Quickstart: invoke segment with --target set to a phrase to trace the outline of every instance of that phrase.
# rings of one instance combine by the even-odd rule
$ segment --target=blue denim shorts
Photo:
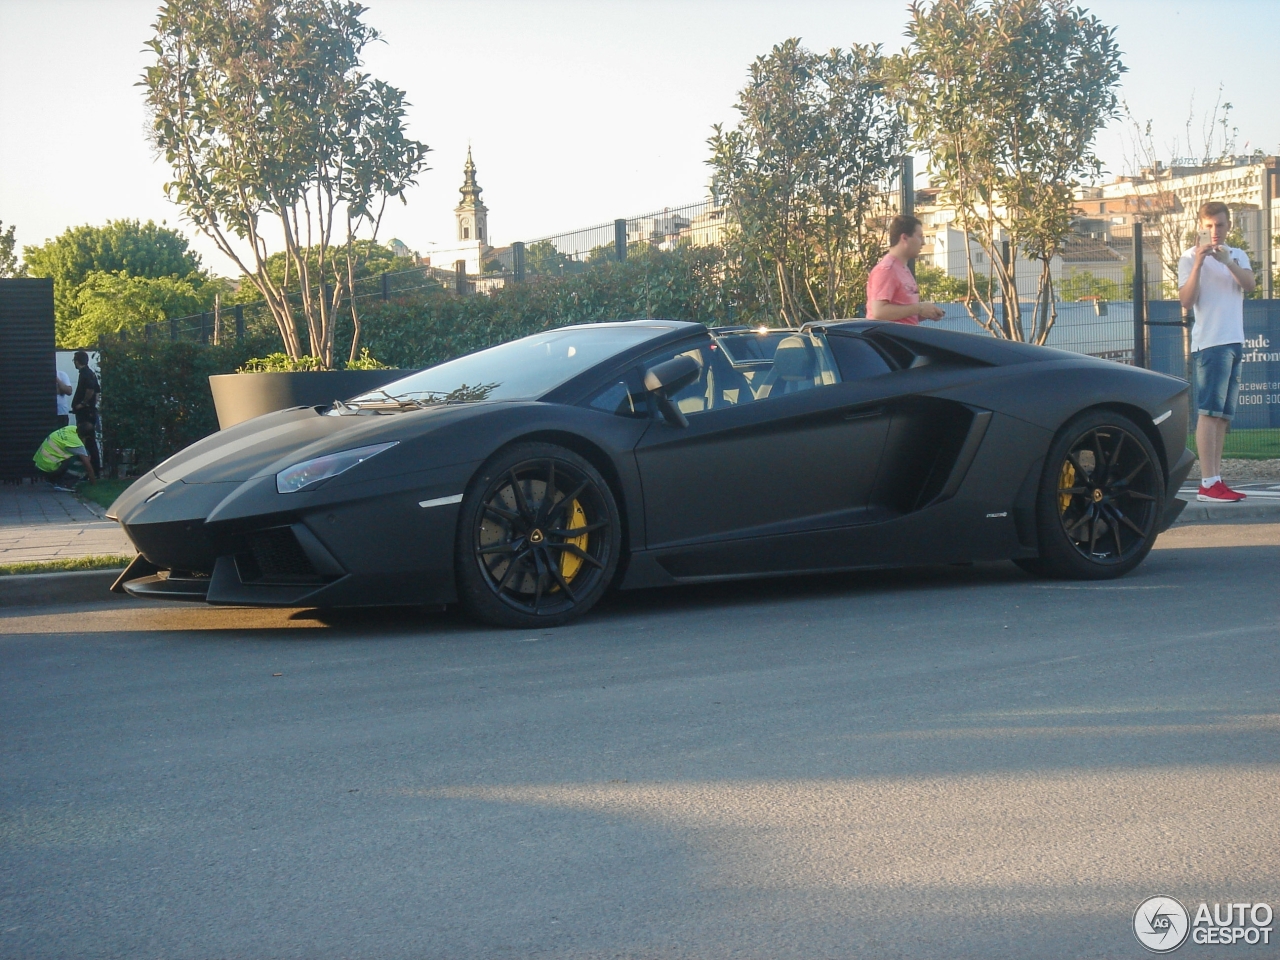
[[[1234,415],[1237,401],[1242,357],[1242,343],[1234,343],[1207,347],[1195,353],[1193,366],[1195,373],[1197,406],[1199,414],[1231,420]]]

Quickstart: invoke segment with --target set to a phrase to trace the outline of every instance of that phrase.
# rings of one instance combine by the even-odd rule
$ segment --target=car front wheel
[[[470,615],[497,626],[527,628],[555,626],[582,616],[600,599],[616,572],[621,542],[619,513],[608,484],[588,461],[566,448],[544,443],[524,443],[500,452],[477,473],[465,494],[459,520],[456,559],[460,599]]]

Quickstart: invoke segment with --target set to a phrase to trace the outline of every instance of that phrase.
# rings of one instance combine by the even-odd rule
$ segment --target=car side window
[[[672,397],[679,410],[686,415],[695,415],[713,410],[723,409],[753,401],[755,397],[746,379],[729,361],[720,346],[711,341],[705,341],[692,347],[684,344],[646,359],[641,368],[645,369],[679,356],[690,356],[699,366],[699,377]]]
[[[692,345],[686,342],[650,356],[599,390],[585,401],[588,407],[615,415],[630,417],[646,417],[655,415],[656,409],[643,385],[644,372],[653,366],[679,356],[690,356],[699,366],[699,377],[671,398],[685,415],[695,415],[711,410],[722,409],[755,400],[755,395],[747,378],[728,361],[722,349],[709,339]]]
[[[824,337],[806,332],[771,329],[766,331],[745,331],[722,334],[693,345],[687,342],[650,356],[588,399],[587,406],[615,415],[633,417],[653,416],[656,411],[642,385],[644,370],[678,356],[690,356],[699,365],[699,377],[671,398],[686,417],[838,383],[837,361]]]
[[[836,335],[827,336],[827,341],[843,382],[866,379],[888,373],[893,369],[889,363],[873,345],[860,337]]]

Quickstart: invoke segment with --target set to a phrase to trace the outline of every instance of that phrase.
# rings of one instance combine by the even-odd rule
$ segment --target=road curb
[[[120,599],[120,595],[111,593],[109,588],[124,568],[59,572],[43,574],[17,574],[0,577],[0,607],[105,601]]]
[[[1174,525],[1214,523],[1269,522],[1280,522],[1280,501],[1247,500],[1235,503],[1208,503],[1191,499]]]

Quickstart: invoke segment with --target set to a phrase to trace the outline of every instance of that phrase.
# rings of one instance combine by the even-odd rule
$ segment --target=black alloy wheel
[[[1124,575],[1139,565],[1153,546],[1164,509],[1165,477],[1161,462],[1148,436],[1129,418],[1105,409],[1082,413],[1061,431],[1047,458],[1037,502],[1040,558],[1021,565],[1040,574],[1076,579],[1105,579]]]
[[[464,498],[457,538],[457,568],[461,601],[474,617],[502,627],[535,627],[559,625],[582,615],[598,601],[616,572],[621,539],[617,507],[607,483],[590,463],[568,449],[549,444],[519,444],[501,452],[475,476]]]

